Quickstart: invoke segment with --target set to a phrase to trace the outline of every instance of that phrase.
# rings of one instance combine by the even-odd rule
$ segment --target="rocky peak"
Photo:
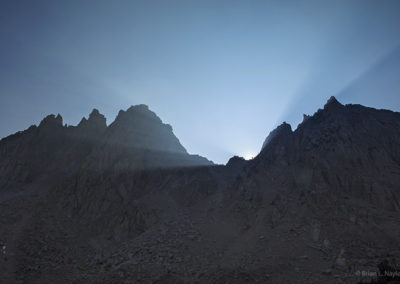
[[[89,116],[88,123],[98,127],[106,128],[107,127],[106,123],[106,119],[104,115],[100,113],[97,109],[93,109]]]
[[[100,114],[99,110],[95,108],[94,108],[90,114],[89,115],[89,120],[99,118],[105,118],[104,115]]]
[[[328,100],[326,104],[324,106],[324,110],[328,109],[332,109],[336,108],[343,107],[343,105],[337,101],[337,99],[333,96],[331,96]]]
[[[303,119],[302,123],[306,122],[311,116],[309,115],[303,114]]]
[[[152,121],[156,123],[162,123],[161,119],[153,112],[149,109],[147,105],[142,104],[140,105],[132,106],[127,109],[126,111],[122,110],[120,110],[113,124],[122,124],[131,123],[134,121],[145,121],[149,122]]]
[[[78,125],[78,127],[93,128],[100,129],[104,129],[107,127],[106,123],[106,119],[104,115],[100,113],[97,109],[93,109],[91,113],[89,114],[89,118],[87,119],[84,117]]]
[[[51,114],[47,116],[40,122],[39,128],[47,128],[62,127],[63,125],[63,120],[60,114],[59,113],[56,117],[54,114]]]
[[[160,118],[145,105],[140,105],[132,106],[125,111],[121,110],[118,114],[116,119],[110,126],[108,130],[109,134],[109,139],[108,143],[121,144],[126,146],[164,152],[172,152],[187,153],[184,147],[180,143],[178,139],[174,134],[172,128],[169,124],[164,124]]]
[[[281,137],[285,137],[290,135],[293,133],[291,127],[291,125],[285,122],[284,122],[272,131],[270,133],[263,144],[262,149],[264,149],[268,144],[277,139]]]

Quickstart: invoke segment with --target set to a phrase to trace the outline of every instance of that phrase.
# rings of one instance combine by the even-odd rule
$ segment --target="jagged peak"
[[[278,128],[281,129],[285,129],[290,131],[291,133],[292,131],[292,129],[290,124],[288,124],[285,120],[282,124],[277,127],[278,130]]]
[[[48,115],[40,122],[39,127],[55,127],[59,126],[62,127],[63,125],[63,119],[61,115],[59,114],[58,113],[56,117],[54,114],[49,114],[51,115]]]
[[[78,127],[81,127],[86,125],[90,125],[98,127],[102,127],[106,128],[107,127],[106,123],[106,119],[104,115],[100,113],[98,109],[94,108],[90,114],[89,115],[88,119],[87,120],[84,116],[78,125]]]
[[[343,106],[334,96],[331,96],[328,100],[324,106],[324,110],[325,109],[332,107]]]
[[[90,114],[89,113],[89,117],[88,122],[95,122],[95,123],[106,127],[106,120],[105,116],[98,111],[98,109],[94,108]]]
[[[94,108],[90,114],[89,115],[89,119],[94,118],[92,117],[102,116],[104,115],[100,114],[99,110],[95,108]]]

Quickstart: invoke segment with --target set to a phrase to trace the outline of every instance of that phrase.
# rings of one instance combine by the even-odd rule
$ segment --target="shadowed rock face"
[[[271,132],[267,137],[263,144],[262,149],[263,150],[268,144],[273,143],[281,142],[283,136],[289,136],[292,134],[292,130],[290,125],[285,122],[284,122]]]
[[[83,168],[95,170],[122,170],[190,166],[210,165],[213,163],[204,158],[196,155],[189,155],[174,134],[170,125],[163,124],[160,118],[145,105],[131,106],[127,111],[121,111],[114,122],[107,128],[106,119],[96,108],[90,114],[88,119],[83,118],[77,126],[64,126],[61,115],[50,115],[43,119],[38,128],[34,126],[27,130],[8,137],[1,140],[0,145],[1,150],[0,163],[2,170],[0,177],[0,183],[3,187],[8,185],[12,186],[13,182],[25,182],[32,181],[43,175],[55,172],[59,174],[71,174]]]
[[[115,121],[110,126],[107,133],[106,143],[113,145],[119,145],[162,152],[169,152],[174,153],[187,154],[185,149],[173,133],[171,125],[163,124],[161,120],[154,112],[150,111],[146,105],[131,106],[127,111],[120,111]]]
[[[0,264],[5,282],[53,283],[57,282],[176,283],[247,283],[259,282],[284,283],[337,283],[389,279],[357,278],[357,271],[398,271],[400,260],[398,241],[400,234],[400,113],[378,110],[357,105],[342,105],[332,96],[323,108],[305,119],[294,132],[285,122],[268,135],[258,156],[248,161],[238,157],[232,157],[226,166],[215,166],[203,157],[189,155],[169,127],[144,105],[135,106],[119,113],[115,121],[107,127],[104,117],[96,109],[76,127],[64,127],[61,116],[48,116],[39,124],[0,141],[0,244],[7,247]]]

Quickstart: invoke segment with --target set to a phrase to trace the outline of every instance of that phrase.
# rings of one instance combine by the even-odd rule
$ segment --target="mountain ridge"
[[[37,283],[47,283],[62,282],[103,282],[232,283],[261,282],[288,283],[295,279],[300,283],[352,283],[360,281],[356,271],[375,271],[384,264],[387,269],[398,272],[400,225],[400,113],[354,105],[343,105],[332,97],[323,107],[307,118],[294,130],[285,122],[268,135],[260,152],[253,160],[233,156],[226,165],[213,165],[203,158],[187,154],[175,139],[172,130],[144,106],[133,107],[119,113],[117,125],[104,127],[104,119],[97,110],[78,126],[62,126],[62,116],[48,116],[40,126],[34,126],[0,141],[0,243],[7,247],[6,258],[0,259],[0,267],[4,269],[4,282],[23,281]],[[178,148],[175,152],[142,148],[146,143],[139,139],[139,148],[125,147],[146,129],[151,129],[146,137],[150,142],[159,136]],[[93,126],[94,132],[84,130],[88,123]],[[133,124],[144,119],[145,128]],[[135,126],[132,133],[126,129],[131,125]],[[383,280],[377,276],[367,280]]]

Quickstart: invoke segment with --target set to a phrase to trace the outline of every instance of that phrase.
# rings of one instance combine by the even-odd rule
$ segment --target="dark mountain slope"
[[[377,271],[377,264],[387,258],[393,263],[398,262],[400,253],[397,242],[400,237],[400,166],[399,162],[400,138],[400,114],[389,111],[372,109],[357,105],[342,105],[332,97],[322,110],[309,117],[294,131],[285,123],[273,131],[267,139],[261,152],[254,160],[250,161],[238,179],[230,188],[230,195],[224,203],[225,215],[234,216],[235,224],[243,226],[238,242],[242,243],[247,239],[262,236],[270,255],[279,255],[273,270],[287,267],[289,272],[276,273],[274,281],[291,281],[296,277],[295,270],[309,275],[301,281],[306,283],[309,278],[316,282],[334,280],[332,276],[321,277],[315,271],[328,275],[348,273],[349,284],[357,281],[356,271]],[[260,255],[259,251],[260,247],[256,246],[249,249],[255,259]],[[302,260],[303,255],[314,259],[306,261]],[[310,256],[313,249],[320,252]],[[369,281],[369,277],[358,280]]]
[[[357,105],[342,105],[332,97],[323,108],[304,120],[294,132],[286,123],[271,132],[258,156],[249,162],[234,156],[226,166],[207,165],[206,159],[188,155],[170,129],[143,105],[121,112],[113,124],[107,127],[102,116],[95,111],[77,127],[63,127],[59,117],[52,116],[43,124],[2,140],[0,146],[2,158],[1,180],[8,185],[8,191],[17,188],[24,194],[3,196],[0,205],[0,241],[8,247],[0,264],[4,269],[5,281],[23,280],[30,283],[97,283],[101,282],[130,283],[249,283],[258,282],[285,283],[352,283],[370,281],[373,277],[360,277],[357,271],[378,271],[377,265],[383,262],[395,269],[400,260],[398,241],[400,237],[400,163],[400,113],[372,109]],[[18,179],[23,172],[36,178]],[[40,178],[31,172],[37,169],[41,173]],[[93,132],[80,130],[89,125]],[[47,166],[42,170],[39,162]]]
[[[271,133],[267,139],[261,152],[249,165],[248,174],[265,181],[268,176],[272,176],[276,180],[288,183],[298,191],[307,191],[321,192],[329,190],[347,194],[363,195],[367,192],[393,192],[393,196],[397,195],[400,182],[400,114],[395,112],[367,108],[357,105],[349,105],[343,106],[332,97],[323,109],[308,118],[293,132],[288,124],[284,123]],[[396,198],[391,198],[392,207],[400,208]]]

